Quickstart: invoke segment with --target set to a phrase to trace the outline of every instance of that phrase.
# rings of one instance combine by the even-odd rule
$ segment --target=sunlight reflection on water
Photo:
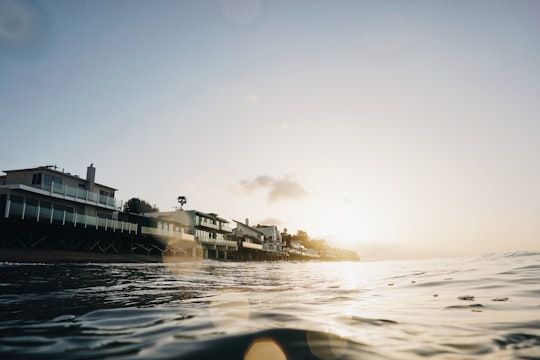
[[[275,358],[293,359],[420,358],[435,356],[456,358],[498,355],[505,357],[534,357],[540,350],[540,314],[537,289],[540,283],[539,253],[516,258],[507,256],[400,262],[355,263],[242,263],[207,261],[176,264],[68,264],[46,265],[0,264],[0,310],[3,316],[0,320],[0,355],[17,354],[25,357],[31,353],[46,357],[67,357],[79,358],[83,354],[96,357],[223,359],[254,359],[270,353]]]

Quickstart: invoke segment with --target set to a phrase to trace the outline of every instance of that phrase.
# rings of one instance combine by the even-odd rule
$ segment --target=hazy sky
[[[227,219],[277,225],[295,233],[298,229],[356,251],[365,259],[459,255],[540,249],[540,1],[359,1],[202,0],[184,1],[0,1],[0,171],[52,164],[85,177],[87,165],[94,162],[97,182],[118,188],[117,198],[139,197],[167,211],[174,207],[179,194],[189,198],[185,208],[217,213]]]

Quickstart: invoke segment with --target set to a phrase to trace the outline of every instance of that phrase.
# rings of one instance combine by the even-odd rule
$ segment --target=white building
[[[3,212],[2,216],[6,218],[13,214],[25,218],[33,217],[40,221],[50,216],[50,221],[74,222],[89,221],[93,224],[102,220],[116,220],[118,212],[122,210],[122,203],[115,198],[116,189],[95,182],[95,167],[91,164],[87,169],[86,178],[58,170],[56,166],[45,166],[15,170],[4,170],[6,175],[0,176],[0,207]]]
[[[180,209],[175,211],[146,213],[145,216],[149,216],[172,220],[180,222],[186,225],[187,232],[193,235],[196,241],[201,244],[204,250],[204,257],[209,258],[209,251],[213,251],[216,259],[222,258],[226,259],[229,252],[238,250],[238,246],[236,242],[228,239],[232,232],[228,221],[220,217],[214,213],[206,213],[195,210],[185,210]]]
[[[270,252],[282,252],[284,246],[281,234],[278,229],[276,225],[257,225],[257,229],[264,234],[263,250]]]
[[[235,220],[237,227],[232,231],[233,235],[237,240],[239,242],[239,246],[244,249],[261,250],[263,249],[264,237],[264,233],[260,231],[256,228],[249,226],[249,221],[250,220],[246,219],[245,224]]]

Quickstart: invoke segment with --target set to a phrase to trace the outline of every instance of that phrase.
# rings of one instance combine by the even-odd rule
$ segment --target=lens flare
[[[162,262],[169,273],[177,275],[181,275],[198,270],[203,260],[203,249],[197,242],[191,241],[179,240],[175,238],[168,238],[164,241],[165,249],[162,254]]]
[[[348,345],[347,340],[337,335],[331,333],[321,332],[307,332],[307,341],[311,350],[312,354],[323,360],[328,360],[335,359],[339,358],[344,355],[347,349]]]
[[[286,360],[287,358],[280,346],[271,338],[260,338],[252,341],[247,350],[244,356],[244,360]]]

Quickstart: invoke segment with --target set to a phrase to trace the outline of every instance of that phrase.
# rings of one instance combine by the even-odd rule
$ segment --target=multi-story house
[[[11,214],[17,214],[23,217],[37,217],[37,221],[50,217],[51,220],[76,221],[83,218],[87,221],[95,222],[101,219],[116,219],[118,213],[122,208],[122,203],[115,198],[116,189],[95,182],[95,167],[91,164],[87,169],[86,179],[58,170],[56,166],[46,166],[16,170],[4,170],[6,175],[0,176],[0,207],[3,217],[7,218]]]
[[[237,226],[232,232],[233,237],[237,240],[240,248],[258,250],[263,250],[264,233],[260,231],[256,228],[249,226],[249,221],[247,218],[244,223],[234,220]]]
[[[235,252],[239,249],[236,241],[229,240],[232,231],[227,220],[220,218],[216,213],[206,213],[195,210],[184,210],[180,209],[175,211],[148,213],[144,215],[148,216],[159,217],[165,219],[173,219],[187,225],[187,233],[194,235],[195,239],[203,248],[205,258],[213,257],[217,259],[222,258],[227,259],[231,252]]]
[[[283,251],[283,243],[281,235],[275,225],[264,225],[250,226],[247,218],[244,223],[235,220],[237,227],[233,231],[233,238],[236,239],[239,245],[239,258],[247,260],[279,260],[288,259],[287,253]]]
[[[281,234],[275,225],[257,225],[257,229],[264,234],[263,250],[270,252],[283,253],[283,242]]]
[[[50,166],[4,171],[6,175],[0,176],[0,248],[7,249],[0,252],[0,261],[17,261],[16,257],[6,258],[10,256],[25,257],[29,253],[37,254],[36,260],[39,261],[39,256],[51,256],[51,251],[56,251],[55,255],[67,260],[76,252],[86,253],[80,259],[107,260],[107,255],[120,256],[113,260],[129,260],[128,255],[133,258],[138,255],[152,255],[158,260],[164,257],[197,257],[199,251],[193,235],[187,234],[183,223],[165,219],[158,219],[122,212],[122,202],[115,198],[116,189],[95,182],[96,167],[90,165],[85,178],[59,170],[54,166]],[[91,257],[90,253],[99,253],[101,257]],[[141,261],[155,261],[149,257]],[[59,255],[58,251],[69,252]],[[46,255],[42,251],[50,251]]]

